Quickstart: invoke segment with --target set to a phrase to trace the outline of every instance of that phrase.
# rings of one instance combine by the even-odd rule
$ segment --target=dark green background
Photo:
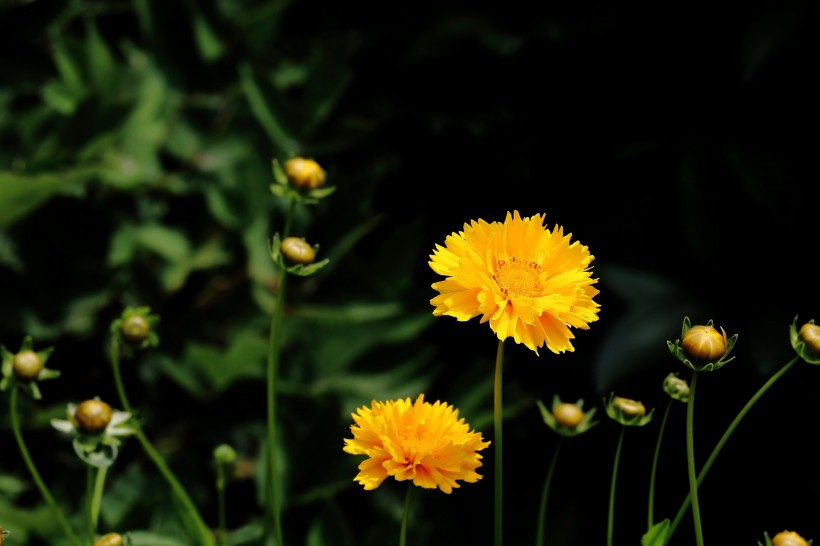
[[[657,409],[655,422],[625,434],[617,492],[615,545],[637,545],[645,528],[649,470],[667,397],[659,386],[669,372],[690,372],[670,356],[665,343],[679,337],[683,316],[737,333],[736,361],[698,381],[695,448],[699,466],[742,406],[776,369],[793,357],[787,329],[792,321],[819,318],[817,287],[817,11],[811,1],[724,3],[574,2],[477,4],[468,2],[363,3],[230,1],[182,2],[4,2],[0,6],[0,343],[14,352],[29,333],[38,347],[55,346],[50,363],[63,377],[42,385],[44,400],[22,404],[26,437],[44,477],[70,512],[79,515],[85,470],[47,420],[63,414],[66,402],[97,396],[116,402],[106,351],[108,325],[126,305],[147,305],[160,315],[161,346],[124,365],[130,396],[155,440],[214,526],[217,518],[210,450],[228,441],[253,465],[264,443],[264,367],[271,294],[278,275],[266,253],[267,238],[282,227],[284,209],[269,192],[271,160],[301,154],[318,159],[337,191],[318,205],[299,209],[293,230],[317,244],[331,265],[310,278],[289,280],[280,408],[285,485],[284,533],[289,545],[389,545],[397,541],[404,486],[391,480],[369,493],[352,482],[359,460],[341,452],[354,409],[373,400],[425,394],[455,404],[469,423],[492,440],[492,378],[496,341],[487,325],[432,317],[430,284],[439,280],[426,263],[434,247],[470,220],[502,221],[506,212],[542,213],[590,248],[599,285],[600,320],[576,334],[574,353],[539,355],[508,342],[505,363],[505,536],[508,545],[533,545],[539,493],[557,438],[542,422],[534,400],[579,400],[598,408],[599,426],[563,445],[548,510],[548,546],[603,545],[614,450],[621,429],[604,415],[602,401],[611,391]],[[820,380],[817,369],[800,362],[761,399],[734,433],[700,490],[705,541],[750,545],[787,527],[816,539],[820,475],[812,455]],[[485,451],[484,479],[452,493],[416,490],[408,544],[487,544],[492,536],[493,448]],[[144,530],[179,535],[163,482],[134,442],[127,442],[111,474],[100,530]],[[59,533],[22,465],[5,410],[0,412],[0,521],[12,545],[58,544]],[[683,404],[671,410],[659,470],[655,514],[672,518],[687,491]],[[234,479],[228,488],[230,528],[257,524],[261,513],[254,478]],[[694,543],[689,516],[680,527],[672,546]]]

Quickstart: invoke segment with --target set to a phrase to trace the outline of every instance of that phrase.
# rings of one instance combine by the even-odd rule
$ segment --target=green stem
[[[216,486],[218,497],[218,540],[219,544],[225,544],[227,535],[226,514],[225,483],[226,485],[225,469],[224,465],[217,463],[216,473],[217,471]]]
[[[90,487],[89,516],[89,520],[92,543],[96,535],[97,531],[105,480],[107,475],[108,467],[89,467],[89,480],[94,482]]]
[[[648,501],[648,525],[647,529],[651,528],[654,523],[654,515],[653,511],[654,507],[654,497],[657,469],[662,441],[668,417],[672,403],[672,398],[670,398],[665,411],[660,427],[654,455],[650,477],[650,481]]]
[[[561,436],[554,452],[548,471],[542,491],[540,503],[539,515],[536,538],[536,542],[537,546],[543,546],[544,542],[544,535],[548,498],[552,480],[558,457],[563,441],[563,436]]]
[[[18,387],[12,387],[10,398],[10,412],[11,422],[15,438],[17,442],[19,450],[30,473],[41,494],[44,498],[70,541],[75,546],[82,546],[82,543],[69,524],[64,514],[56,502],[40,475],[30,455],[22,436],[17,409]]]
[[[502,546],[502,534],[503,511],[502,494],[503,490],[502,477],[502,373],[504,342],[500,339],[497,350],[494,383],[494,430],[495,452],[495,474],[494,497],[494,546]]]
[[[694,404],[696,387],[698,372],[694,371],[691,379],[689,399],[687,405],[686,434],[687,462],[692,512],[694,523],[696,542],[697,546],[703,546],[703,537],[699,506],[698,491],[698,482],[695,468],[694,451],[694,435],[693,431],[694,411]]]
[[[283,546],[284,542],[281,521],[281,504],[278,477],[276,416],[276,406],[277,380],[284,309],[285,291],[287,272],[281,270],[274,309],[271,318],[266,376],[267,420],[267,459],[268,465],[267,482],[269,486],[268,500],[272,514],[277,546]],[[291,200],[285,219],[282,237],[286,237],[290,229],[295,203]]]
[[[727,429],[710,455],[697,477],[697,484],[700,485],[720,452],[738,425],[752,407],[775,382],[798,361],[800,357],[794,357],[767,381],[744,406]],[[691,501],[691,495],[687,495],[670,527],[664,544],[668,544],[671,538],[683,517]]]
[[[608,519],[607,536],[607,546],[612,546],[613,542],[614,517],[615,497],[618,470],[623,441],[626,427],[622,426],[617,445],[614,460],[613,468],[610,491]]]
[[[144,433],[138,419],[132,418],[135,414],[126,394],[120,370],[120,345],[116,336],[112,339],[111,348],[111,361],[115,384],[123,409],[132,415],[131,423],[136,437],[147,454],[168,483],[177,499],[185,509],[188,515],[193,522],[201,539],[202,546],[215,546],[213,534],[204,522],[192,500],[165,462],[162,456],[154,447]]]
[[[408,484],[407,493],[406,493],[400,533],[399,546],[406,546],[406,538],[408,523],[411,500],[411,494],[413,486],[412,480]]]

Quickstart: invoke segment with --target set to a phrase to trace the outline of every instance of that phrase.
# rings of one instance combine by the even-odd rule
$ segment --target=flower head
[[[156,332],[156,327],[159,321],[159,317],[151,313],[150,307],[126,307],[120,316],[111,323],[111,332],[115,338],[122,341],[122,345],[126,352],[130,352],[136,349],[143,349],[158,345],[159,337]]]
[[[690,391],[689,386],[685,380],[679,377],[677,373],[670,373],[664,380],[663,385],[663,389],[671,398],[685,403],[688,402]]]
[[[18,352],[12,353],[3,346],[0,346],[2,380],[0,380],[0,392],[15,386],[20,388],[37,400],[42,397],[38,384],[39,381],[51,379],[59,377],[60,372],[46,367],[46,363],[53,350],[53,346],[36,352],[33,348],[33,342],[31,336],[26,336],[23,341]]]
[[[797,318],[796,316],[790,328],[790,337],[792,346],[801,358],[811,364],[820,364],[820,325],[816,325],[813,319],[803,325],[797,330]]]
[[[738,335],[734,334],[730,339],[722,327],[719,332],[711,319],[704,325],[692,326],[689,317],[684,317],[681,336],[676,342],[667,341],[667,345],[670,351],[676,358],[695,371],[715,371],[735,358],[729,356],[736,342]]]
[[[564,235],[563,227],[557,226],[551,231],[544,228],[544,214],[523,218],[516,212],[506,215],[505,221],[488,223],[480,219],[464,225],[463,231],[449,235],[442,246],[437,244],[429,262],[430,267],[446,279],[431,285],[440,294],[431,299],[435,316],[451,316],[462,322],[481,315],[480,323],[488,322],[500,341],[512,337],[516,343],[523,344],[536,353],[544,345],[555,354],[574,350],[571,341],[575,337],[570,328],[589,329],[589,323],[598,320],[599,304],[592,299],[600,292],[594,286],[598,281],[592,277],[591,263],[594,258],[587,247],[577,241],[570,243],[571,234]]]
[[[639,401],[614,395],[612,392],[607,400],[605,400],[605,406],[607,414],[610,418],[626,426],[643,426],[647,424],[652,420],[654,413],[654,408],[647,413],[646,409],[643,403]]]
[[[117,456],[118,449],[121,444],[120,438],[135,433],[134,429],[126,423],[131,419],[131,413],[115,410],[108,404],[102,401],[99,397],[83,401],[79,404],[68,403],[66,410],[67,419],[52,419],[51,423],[54,428],[71,436],[73,441],[73,446],[78,456],[89,465],[97,467],[106,467],[112,465]]]
[[[423,488],[437,488],[448,494],[460,486],[458,479],[472,484],[483,477],[474,471],[482,465],[480,451],[489,446],[489,441],[483,441],[481,434],[471,430],[463,418],[458,418],[458,411],[448,404],[437,401],[433,404],[424,401],[424,395],[420,394],[414,403],[408,398],[384,402],[373,401],[370,407],[362,406],[352,415],[355,424],[351,425],[352,439],[345,439],[344,452],[354,455],[366,455],[367,459],[357,466],[360,471],[354,479],[368,490],[376,489],[389,475],[399,481],[412,480],[414,484]]]
[[[554,395],[550,411],[541,400],[535,400],[538,406],[544,421],[551,429],[562,436],[567,437],[576,436],[590,429],[598,423],[593,418],[598,408],[593,408],[585,412],[583,408],[584,403],[583,399],[579,399],[574,403],[562,402],[558,395]]]

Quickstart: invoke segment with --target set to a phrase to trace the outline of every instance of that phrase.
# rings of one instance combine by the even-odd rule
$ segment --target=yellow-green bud
[[[674,374],[670,374],[664,379],[663,386],[664,390],[669,396],[678,401],[687,402],[689,397],[690,388],[686,381]]]
[[[13,360],[13,371],[16,378],[23,382],[30,382],[36,380],[40,373],[44,367],[44,363],[41,357],[35,352],[31,350],[24,350],[14,355]]]
[[[96,542],[94,542],[93,546],[123,546],[123,539],[121,535],[117,533],[109,533],[99,538]]]
[[[613,405],[620,408],[623,413],[628,416],[634,416],[645,415],[646,411],[644,406],[641,402],[634,400],[617,396],[613,400]]]
[[[308,189],[314,189],[325,184],[325,172],[315,160],[299,157],[288,159],[284,164],[284,169],[288,178],[295,186]]]
[[[796,532],[792,531],[784,530],[775,535],[772,540],[772,546],[808,546],[808,542]]]
[[[553,408],[552,413],[558,423],[563,426],[572,428],[577,426],[583,422],[584,416],[583,410],[575,404],[569,403],[560,403]]]
[[[237,459],[236,451],[229,445],[225,444],[221,444],[215,448],[213,454],[215,462],[220,465],[231,465],[235,463]]]
[[[293,263],[307,265],[312,263],[315,259],[315,251],[304,239],[296,237],[287,237],[280,243],[280,251],[285,258]]]
[[[727,347],[727,340],[725,332],[718,332],[713,326],[707,325],[697,325],[692,327],[682,335],[681,345],[691,360],[699,362],[714,362],[718,360],[725,354]]]
[[[799,330],[799,339],[804,342],[806,347],[815,355],[820,356],[820,325],[809,323],[804,323]]]
[[[81,431],[91,434],[96,434],[105,430],[111,420],[113,412],[111,406],[97,398],[84,401],[78,405],[75,411],[74,418],[76,425]]]
[[[144,316],[138,315],[131,315],[123,321],[121,329],[123,337],[127,342],[134,344],[139,344],[148,339],[151,327],[148,321]]]

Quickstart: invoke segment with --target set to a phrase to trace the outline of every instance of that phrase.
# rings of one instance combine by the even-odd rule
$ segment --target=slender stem
[[[537,546],[543,546],[544,542],[544,535],[548,498],[552,480],[558,457],[563,441],[564,436],[560,436],[558,443],[554,452],[552,458],[542,491],[540,503],[539,515],[536,538],[536,542]]]
[[[193,522],[202,541],[202,546],[215,546],[213,535],[203,520],[192,500],[163,459],[162,455],[153,446],[144,433],[138,419],[132,419],[131,423],[136,437],[145,451],[168,483],[177,499],[186,510],[188,515]],[[111,343],[111,363],[117,391],[124,410],[134,415],[133,409],[127,398],[120,370],[120,347],[118,339],[115,335]]]
[[[224,465],[218,463],[216,466],[217,479],[216,477],[216,486],[218,497],[218,544],[225,544],[227,535],[226,514],[225,487],[226,481]]]
[[[660,427],[654,455],[650,478],[649,494],[648,499],[648,510],[647,529],[652,528],[654,521],[654,515],[653,511],[654,507],[654,497],[657,469],[662,441],[668,417],[673,399],[670,398],[665,411]]]
[[[287,272],[281,270],[274,310],[271,318],[266,376],[267,420],[267,460],[268,464],[267,481],[269,487],[268,500],[272,514],[277,546],[283,546],[284,542],[281,521],[281,504],[278,475],[276,415],[276,405],[277,381],[284,310],[285,291]],[[295,205],[292,200],[285,218],[285,224],[282,234],[283,238],[288,235]]]
[[[90,478],[93,473],[93,487],[91,491],[89,506],[89,518],[92,542],[96,535],[97,531],[105,480],[107,475],[108,467],[89,467]]]
[[[703,535],[700,515],[698,493],[698,482],[695,468],[694,451],[694,435],[693,430],[695,394],[698,374],[698,372],[694,371],[691,379],[689,399],[687,405],[686,436],[687,462],[692,513],[694,522],[696,542],[697,546],[703,546]]]
[[[712,452],[698,475],[697,482],[699,486],[729,438],[744,417],[763,394],[787,371],[801,358],[796,356],[771,377],[750,399],[737,415],[725,432]],[[678,511],[678,512],[670,527],[664,544],[668,544],[671,538],[683,517],[691,501],[691,494],[688,494]]]
[[[17,442],[19,450],[30,473],[34,481],[68,538],[74,546],[82,546],[82,543],[69,524],[63,512],[58,505],[40,475],[30,455],[22,436],[17,409],[18,387],[12,387],[10,398],[10,412],[11,422],[15,438]]]
[[[86,493],[85,506],[86,511],[87,535],[88,543],[93,544],[95,536],[95,527],[92,521],[92,511],[91,506],[94,488],[94,467],[87,465]]]
[[[497,350],[494,383],[494,430],[495,452],[495,474],[494,497],[494,546],[502,546],[502,529],[503,515],[502,494],[503,490],[502,475],[502,373],[504,342],[500,339]]]
[[[413,482],[409,480],[406,494],[400,532],[399,546],[406,546],[406,538],[408,523],[410,507],[411,494],[413,486]]]
[[[613,542],[614,516],[615,496],[618,470],[623,441],[626,427],[622,426],[617,445],[614,460],[613,468],[610,491],[608,519],[607,536],[607,546],[612,546]]]

